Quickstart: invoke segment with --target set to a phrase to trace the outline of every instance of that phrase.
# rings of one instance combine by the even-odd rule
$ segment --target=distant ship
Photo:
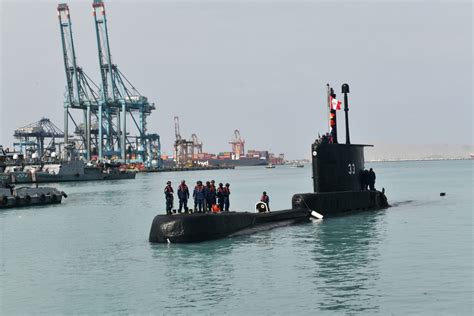
[[[233,167],[254,166],[263,166],[268,165],[269,161],[267,158],[242,157],[238,159],[233,159],[230,157],[228,158],[208,158],[210,159],[201,158],[193,159],[197,164],[213,166],[220,167]],[[166,168],[170,168],[175,166],[175,161],[171,160],[165,160],[162,165]]]
[[[296,163],[293,163],[289,166],[292,168],[304,168],[304,164],[303,164],[299,162],[294,162]]]
[[[4,172],[0,173],[0,181],[7,183],[16,183],[20,184],[27,183],[49,183],[60,182],[83,181],[117,180],[124,179],[134,179],[136,175],[134,172],[123,171],[116,167],[111,165],[99,166],[91,165],[87,165],[83,162],[79,160],[73,160],[60,163],[46,164],[42,165],[18,166],[6,166]]]
[[[249,166],[263,166],[268,164],[269,163],[268,159],[264,158],[245,157],[241,157],[238,159],[227,158],[223,159],[207,159],[204,161],[209,161],[209,164],[215,166]]]

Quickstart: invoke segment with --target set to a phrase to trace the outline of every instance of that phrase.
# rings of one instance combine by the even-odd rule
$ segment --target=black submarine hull
[[[199,242],[223,238],[249,230],[253,232],[267,229],[271,227],[293,224],[300,222],[308,221],[310,216],[311,211],[306,208],[302,208],[264,213],[234,212],[208,213],[181,214],[175,215],[157,215],[154,219],[150,230],[149,241],[153,243],[180,243]]]
[[[292,208],[307,208],[324,216],[325,218],[330,217],[344,215],[353,212],[375,210],[383,209],[389,207],[387,199],[384,192],[376,191],[343,191],[339,192],[327,192],[309,193],[295,194],[292,198]]]

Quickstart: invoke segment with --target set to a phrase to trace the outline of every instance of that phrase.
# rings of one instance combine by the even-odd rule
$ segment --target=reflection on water
[[[185,244],[151,245],[153,257],[164,265],[164,269],[162,279],[165,283],[163,284],[163,294],[167,297],[164,308],[168,309],[172,312],[177,309],[181,310],[187,307],[208,309],[226,299],[231,292],[232,284],[234,284],[233,264],[222,259],[229,256],[232,250],[232,240],[225,240],[221,242],[208,242],[196,244]],[[176,301],[182,302],[178,306]],[[170,292],[166,289],[174,289]]]
[[[309,310],[307,304],[304,311],[379,312],[379,294],[374,291],[379,277],[378,261],[379,255],[377,248],[383,235],[383,223],[384,211],[374,213],[366,213],[276,229],[262,232],[251,235],[195,244],[150,245],[152,257],[163,266],[163,273],[160,277],[162,289],[173,289],[173,292],[163,291],[161,295],[165,295],[164,306],[172,312],[183,312],[188,307],[203,311],[222,310],[229,312],[241,310],[239,297],[250,305],[258,306],[259,297],[264,296],[272,301],[273,309],[281,312],[302,311],[299,307],[304,306],[308,299],[315,303]],[[242,289],[254,289],[250,292],[242,292]],[[245,311],[252,313],[246,304]],[[292,306],[282,303],[292,301]]]
[[[378,278],[377,260],[379,256],[377,246],[382,237],[380,231],[380,220],[384,213],[382,212],[368,213],[339,218],[327,219],[324,224],[319,225],[312,253],[312,258],[317,265],[315,282],[317,290],[323,297],[319,307],[324,310],[342,311],[341,310],[362,312],[367,311],[377,311],[379,307],[377,301],[378,294],[374,294],[373,288]]]

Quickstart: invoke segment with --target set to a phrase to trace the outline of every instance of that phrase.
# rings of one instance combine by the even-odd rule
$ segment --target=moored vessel
[[[54,204],[59,204],[62,202],[62,198],[68,196],[62,191],[60,191],[55,188],[47,187],[32,188],[28,187],[24,187],[16,188],[7,184],[6,185],[0,182],[0,209],[21,207],[30,206],[34,206]]]
[[[0,181],[7,183],[16,183],[20,184],[29,183],[71,182],[72,181],[91,181],[110,180],[133,179],[137,176],[135,172],[122,170],[116,166],[106,164],[102,166],[94,165],[87,165],[83,162],[79,160],[72,160],[59,163],[49,164],[45,164],[34,166],[8,166],[3,173],[0,173]]]

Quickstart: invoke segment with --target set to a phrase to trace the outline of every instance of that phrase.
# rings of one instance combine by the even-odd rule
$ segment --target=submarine
[[[339,143],[337,137],[337,111],[340,107],[341,102],[337,101],[334,91],[328,84],[327,88],[330,132],[320,137],[311,145],[313,188],[313,192],[307,193],[297,193],[292,196],[291,209],[270,212],[266,204],[262,202],[256,204],[256,212],[229,212],[177,214],[171,215],[158,215],[153,219],[149,236],[149,243],[183,243],[200,242],[264,230],[271,228],[305,222],[309,222],[312,217],[318,219],[343,215],[356,212],[378,210],[390,207],[384,190],[368,190],[363,179],[363,173],[365,169],[364,148],[372,145],[350,143],[348,109],[348,102],[349,84],[343,84],[341,89],[344,96],[344,104],[346,135],[346,143]]]

